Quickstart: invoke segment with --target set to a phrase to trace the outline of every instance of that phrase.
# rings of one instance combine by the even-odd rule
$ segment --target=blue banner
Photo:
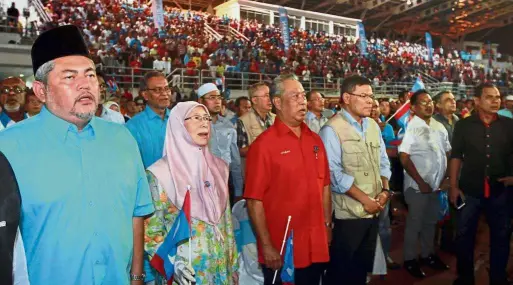
[[[161,0],[153,0],[152,6],[152,10],[155,27],[159,29],[164,28],[165,24],[164,20],[164,16],[163,1]]]
[[[290,46],[290,34],[288,22],[288,16],[287,11],[284,7],[280,7],[278,10],[279,12],[280,24],[282,32],[282,36],[284,44],[284,47],[285,51],[288,51]]]
[[[360,44],[360,53],[364,56],[368,55],[367,50],[367,41],[364,26],[362,22],[359,22],[358,25],[359,36]]]
[[[426,45],[426,46],[428,50],[428,55],[429,61],[433,61],[433,54],[432,39],[431,35],[427,32],[425,33]]]

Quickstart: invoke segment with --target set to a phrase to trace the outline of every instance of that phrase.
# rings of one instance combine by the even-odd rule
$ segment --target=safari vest
[[[260,118],[258,118],[255,110],[251,108],[251,111],[239,118],[242,122],[246,131],[248,138],[248,146],[252,144],[256,139],[259,135],[265,131],[260,122]],[[246,158],[241,156],[241,167],[243,178],[245,178],[245,170]],[[274,124],[275,117],[276,115],[270,112],[267,114],[269,114],[271,121],[271,125]]]
[[[365,135],[365,140],[360,136],[344,115],[338,114],[330,119],[326,124],[334,130],[340,140],[342,151],[342,166],[345,173],[354,177],[354,183],[357,187],[371,198],[375,198],[382,190],[382,184],[380,172],[380,138],[379,127],[376,122],[372,120],[368,120],[368,126]],[[367,213],[360,202],[344,194],[333,193],[332,198],[336,219],[349,219],[372,218],[376,216]]]
[[[260,120],[261,119],[257,117],[256,111],[252,109],[251,111],[241,117],[240,119],[243,123],[248,137],[248,145],[251,145],[258,136],[265,131],[265,128],[261,126]],[[269,112],[270,113],[268,113],[271,119],[271,124],[273,124],[274,123],[275,115]]]

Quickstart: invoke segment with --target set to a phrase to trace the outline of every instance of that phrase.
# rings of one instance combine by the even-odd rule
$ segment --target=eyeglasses
[[[429,101],[419,101],[418,104],[422,106],[434,105],[433,104],[435,103],[431,100]]]
[[[191,116],[184,119],[184,121],[191,120],[194,122],[203,122],[212,121],[212,120],[211,116],[206,115],[204,116],[194,115],[196,116]]]
[[[155,88],[151,88],[153,89],[148,88],[145,90],[149,90],[152,91],[156,93],[166,93],[171,92],[171,89],[168,87],[159,87]]]
[[[4,94],[9,94],[7,93],[14,92],[15,94],[19,94],[23,93],[24,89],[19,87],[20,86],[15,86],[11,87],[3,87],[1,88],[1,92]]]
[[[223,97],[219,95],[215,95],[217,96],[208,96],[204,97],[205,100],[214,101],[218,100],[221,101],[222,101],[222,99]]]
[[[314,102],[324,102],[325,100],[325,98],[315,98],[317,99],[312,99],[309,101]]]
[[[375,98],[376,97],[372,94],[361,94],[347,93],[347,94],[358,97],[365,99],[369,99],[374,100]]]

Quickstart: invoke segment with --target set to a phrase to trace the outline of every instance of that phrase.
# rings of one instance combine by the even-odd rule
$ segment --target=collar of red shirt
[[[493,115],[492,120],[490,123],[490,124],[486,124],[484,121],[484,117],[483,117],[482,113],[477,112],[477,117],[483,124],[487,125],[489,125],[497,120],[499,119],[499,116],[496,114]]]
[[[274,125],[277,129],[279,135],[282,136],[292,132],[291,128],[281,121],[278,116],[275,119]],[[303,121],[301,124],[301,133],[302,135],[306,134],[309,135],[311,134],[311,130],[308,127]]]

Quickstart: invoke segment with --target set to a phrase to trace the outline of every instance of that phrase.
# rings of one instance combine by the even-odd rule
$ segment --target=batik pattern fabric
[[[211,225],[199,220],[192,218],[191,222],[192,236],[192,266],[195,271],[196,285],[207,285],[214,284],[225,285],[235,284],[233,280],[238,271],[238,255],[234,235],[230,207],[227,206],[223,217],[217,226]],[[145,251],[149,254],[149,258],[152,258],[168,233],[179,213],[179,209],[169,201],[165,191],[156,178],[151,172],[147,172],[148,179],[152,196],[156,211],[153,216],[145,220]],[[178,246],[178,253],[174,262],[181,260],[188,264],[188,250],[189,242],[187,241]],[[167,284],[165,278],[159,275],[156,279],[156,285],[163,285]],[[186,254],[180,254],[182,252]]]

